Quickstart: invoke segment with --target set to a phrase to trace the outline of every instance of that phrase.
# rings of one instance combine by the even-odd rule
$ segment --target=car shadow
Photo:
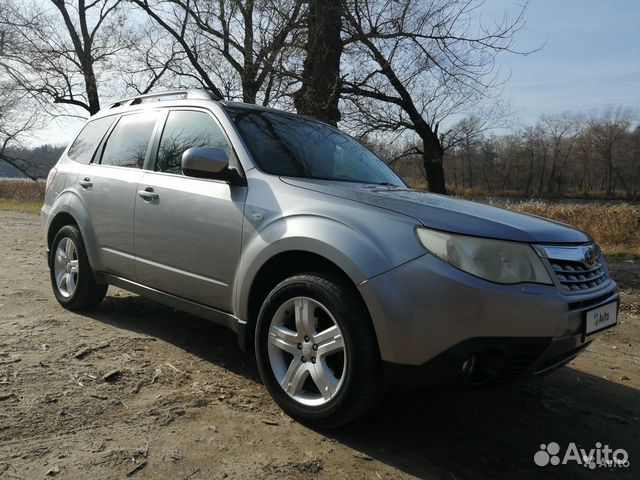
[[[360,420],[339,429],[319,432],[362,453],[354,456],[354,462],[376,459],[407,474],[422,478],[594,478],[614,472],[617,478],[640,478],[640,391],[566,367],[534,382],[501,388],[413,393],[390,393],[378,408]],[[256,382],[260,381],[253,356],[239,350],[235,334],[224,328],[137,296],[108,296],[100,307],[87,315],[105,324],[159,338],[214,364],[221,366]],[[588,451],[596,447],[597,441],[614,449],[626,449],[631,466],[614,468],[597,467],[595,471],[574,461],[561,465],[536,466],[534,456],[543,445],[552,442],[560,444],[560,461],[571,442]]]

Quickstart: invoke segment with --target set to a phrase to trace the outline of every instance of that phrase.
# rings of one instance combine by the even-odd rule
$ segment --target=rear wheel
[[[92,308],[101,302],[107,291],[109,285],[96,283],[93,276],[93,272],[90,266],[82,238],[76,226],[68,225],[61,228],[56,235],[53,241],[50,253],[50,274],[53,291],[59,303],[64,307],[71,310],[80,310]]]
[[[278,284],[264,302],[259,315],[256,334],[256,353],[261,376],[272,397],[287,414],[304,423],[321,427],[334,427],[348,422],[362,415],[375,406],[383,391],[380,361],[375,333],[365,307],[352,286],[338,276],[330,273],[312,273],[294,276]]]

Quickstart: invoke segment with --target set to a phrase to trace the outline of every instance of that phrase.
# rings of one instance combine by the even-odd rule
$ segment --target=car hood
[[[565,224],[526,214],[518,213],[482,204],[450,197],[410,189],[386,186],[282,177],[285,183],[302,188],[374,206],[412,217],[427,227],[454,233],[522,242],[537,243],[581,243],[593,241],[587,234]]]

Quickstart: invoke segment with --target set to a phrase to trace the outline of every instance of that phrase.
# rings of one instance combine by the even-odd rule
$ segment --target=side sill
[[[97,283],[109,284],[140,295],[158,302],[165,305],[207,320],[230,329],[239,335],[239,340],[244,339],[246,326],[246,321],[239,319],[235,315],[225,312],[152,288],[117,276],[112,274],[101,272],[94,272],[94,277]]]

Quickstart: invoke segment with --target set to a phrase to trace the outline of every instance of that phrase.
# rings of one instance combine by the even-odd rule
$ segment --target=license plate
[[[589,311],[586,314],[586,335],[589,335],[617,324],[617,302],[613,302]]]

